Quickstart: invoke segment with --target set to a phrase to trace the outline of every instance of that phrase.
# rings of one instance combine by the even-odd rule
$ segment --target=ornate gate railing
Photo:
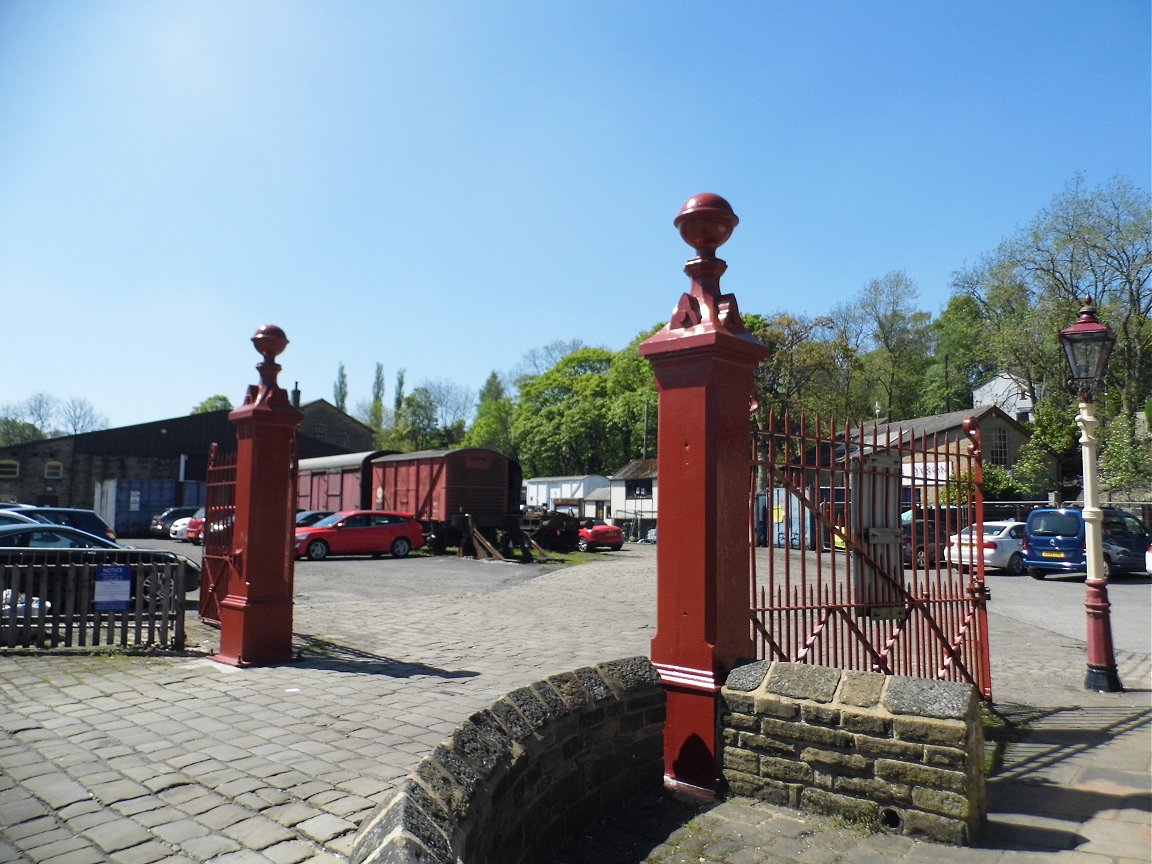
[[[220,601],[227,595],[229,582],[236,570],[233,554],[233,528],[235,517],[236,453],[219,453],[218,445],[214,443],[210,448],[207,471],[205,517],[202,536],[204,549],[199,614],[202,619],[220,622]]]
[[[982,555],[967,573],[959,567],[950,539],[968,525],[981,526],[983,513],[979,432],[973,419],[964,421],[963,434],[927,434],[895,424],[837,425],[780,416],[769,418],[766,431],[755,431],[750,525],[753,548],[751,582],[751,623],[759,657],[908,676],[969,682],[986,698],[992,698]],[[983,543],[977,527],[975,549]]]

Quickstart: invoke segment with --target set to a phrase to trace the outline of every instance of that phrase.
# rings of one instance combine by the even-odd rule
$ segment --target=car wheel
[[[922,548],[917,548],[915,554],[915,565],[917,569],[925,569],[927,565],[927,556],[925,550]]]
[[[1007,563],[1006,572],[1012,575],[1019,575],[1023,570],[1023,560],[1020,553],[1013,553]]]
[[[1112,566],[1108,557],[1104,555],[1102,565],[1102,571],[1101,575],[1104,580],[1108,580],[1112,575]]]
[[[586,538],[580,537],[577,542],[577,547],[578,551],[583,552],[589,551],[589,544]]]
[[[307,556],[310,560],[319,561],[327,557],[329,550],[328,544],[321,540],[317,540],[308,544],[306,551]]]
[[[1046,575],[1045,571],[1033,568],[1028,568],[1028,575],[1033,579],[1039,580],[1043,580]]]
[[[607,548],[612,551],[620,551],[622,547],[622,544],[614,544],[616,545],[611,545]]]
[[[406,538],[402,537],[396,539],[391,546],[391,555],[396,558],[402,558],[407,556],[411,549],[411,542]]]

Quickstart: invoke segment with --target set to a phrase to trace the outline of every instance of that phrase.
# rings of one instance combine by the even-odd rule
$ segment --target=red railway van
[[[469,514],[475,517],[505,516],[519,509],[510,503],[510,490],[514,479],[518,501],[519,479],[511,477],[513,461],[499,452],[478,448],[463,449],[424,451],[380,456],[372,459],[373,506],[378,509],[388,509],[411,513],[425,523],[452,521],[452,517]]]

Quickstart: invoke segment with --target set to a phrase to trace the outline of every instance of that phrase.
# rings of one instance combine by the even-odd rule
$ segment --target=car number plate
[[[1063,558],[1064,554],[1060,552],[1044,551],[1042,553],[1042,557],[1049,558]]]

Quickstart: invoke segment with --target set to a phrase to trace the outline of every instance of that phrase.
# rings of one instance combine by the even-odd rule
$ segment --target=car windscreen
[[[1052,513],[1035,516],[1028,523],[1028,533],[1037,536],[1077,536],[1080,531],[1081,522],[1077,515],[1070,514]]]

